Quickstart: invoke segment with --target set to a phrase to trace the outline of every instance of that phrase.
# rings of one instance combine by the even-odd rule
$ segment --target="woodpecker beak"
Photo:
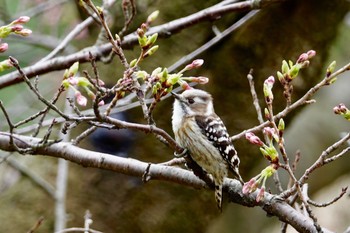
[[[175,99],[179,100],[180,102],[182,100],[181,96],[178,94],[174,92],[171,92],[171,93]]]

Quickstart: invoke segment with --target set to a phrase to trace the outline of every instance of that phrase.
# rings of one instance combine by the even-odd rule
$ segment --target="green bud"
[[[148,73],[145,71],[137,71],[136,73],[136,77],[137,79],[141,79],[146,80],[148,76]]]
[[[264,145],[266,146],[260,147],[260,150],[264,157],[268,160],[273,163],[277,163],[278,161],[278,153],[276,149],[273,145],[268,146]]]
[[[153,85],[152,90],[152,94],[155,95],[158,91],[158,90],[162,88],[161,84],[162,83],[159,82],[155,83],[155,85]]]
[[[152,47],[144,54],[144,58],[145,58],[152,55],[158,50],[159,46],[157,45],[156,45]]]
[[[10,60],[8,59],[5,60],[1,62],[0,63],[0,72],[1,72],[12,67],[13,67],[13,66]]]
[[[157,10],[153,12],[148,16],[147,21],[149,23],[153,22],[158,16],[159,14],[159,10]]]
[[[289,68],[288,63],[284,60],[283,59],[282,64],[281,70],[283,74],[285,74],[289,73]]]
[[[291,66],[291,68],[289,74],[291,78],[292,79],[293,79],[298,75],[300,68],[301,67],[297,64],[293,65],[295,66]]]
[[[331,84],[335,83],[337,80],[337,78],[336,77],[332,79],[327,83]]]
[[[151,74],[151,76],[155,76],[161,72],[163,70],[161,69],[163,68],[159,67],[154,70],[153,71]]]
[[[96,10],[97,9],[99,14],[103,14],[103,8],[99,6],[96,6]]]
[[[146,36],[140,37],[139,35],[138,40],[139,44],[142,48],[143,47],[147,46],[147,37]]]
[[[167,68],[164,68],[162,73],[161,80],[163,83],[166,79],[167,81],[168,76],[168,72]]]
[[[132,60],[130,63],[130,67],[132,68],[133,66],[134,68],[137,62],[137,59]]]
[[[279,132],[280,131],[284,131],[285,127],[285,123],[283,119],[282,118],[279,120],[278,127]]]
[[[69,69],[68,73],[68,77],[72,77],[76,75],[78,71],[79,67],[79,62],[75,62]]]
[[[66,79],[70,76],[67,75],[69,75],[69,71],[67,68],[64,73],[63,78]]]
[[[280,82],[282,83],[284,80],[284,75],[279,71],[277,71],[277,76]]]
[[[150,36],[148,36],[147,43],[145,43],[149,46],[152,46],[156,41],[158,37],[158,33],[156,33]]]
[[[173,90],[173,86],[169,86],[171,87],[169,87],[165,90],[168,94],[169,93]]]
[[[153,87],[152,85],[152,94],[155,95],[156,94],[158,90],[155,84]]]
[[[266,108],[264,108],[264,114],[266,119],[269,120],[271,117],[269,110]]]
[[[168,76],[170,77],[167,79],[167,84],[171,85],[175,85],[180,79],[181,76],[177,74],[173,74]]]
[[[276,169],[273,168],[273,166],[269,166],[265,168],[261,173],[261,175],[267,178],[270,177],[275,173]]]
[[[330,65],[328,67],[326,72],[327,76],[331,75],[334,71],[335,70],[336,62],[337,61],[332,61]]]
[[[92,86],[92,85],[87,78],[83,77],[79,77],[78,80],[77,86],[84,87]]]
[[[293,62],[290,60],[288,61],[289,67],[292,67],[293,66]]]
[[[63,85],[64,89],[68,89],[70,85],[69,81],[66,79],[65,78],[62,82],[62,87]]]

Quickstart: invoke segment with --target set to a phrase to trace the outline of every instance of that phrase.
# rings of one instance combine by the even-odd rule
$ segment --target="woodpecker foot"
[[[189,150],[185,149],[179,154],[175,152],[174,153],[174,157],[179,158],[184,157],[187,153],[187,151]]]

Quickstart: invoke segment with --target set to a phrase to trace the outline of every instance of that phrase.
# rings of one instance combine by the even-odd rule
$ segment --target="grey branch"
[[[204,182],[195,176],[192,172],[176,167],[165,166],[161,164],[151,164],[130,158],[123,158],[102,153],[95,152],[83,149],[66,142],[58,142],[45,147],[40,147],[35,150],[35,155],[41,155],[62,158],[86,167],[92,167],[110,170],[120,173],[133,176],[141,177],[149,167],[148,174],[153,180],[161,180],[201,189],[209,187]],[[263,201],[256,202],[257,191],[249,195],[242,194],[242,186],[238,181],[230,179],[225,179],[224,189],[228,192],[230,201],[249,207],[259,206],[269,214],[278,217],[280,221],[287,223],[300,232],[316,232],[313,221],[303,215],[294,209],[284,201],[274,195],[266,193]],[[15,144],[20,148],[26,148],[30,145],[35,146],[42,139],[17,135],[13,135]],[[14,149],[10,145],[10,135],[7,133],[0,133],[0,150],[11,151]],[[323,228],[323,232],[327,233],[331,231]]]
[[[168,37],[173,34],[177,33],[184,29],[188,28],[202,22],[215,20],[224,15],[232,12],[243,11],[249,11],[249,10],[262,8],[274,3],[281,2],[285,0],[261,0],[259,1],[247,1],[229,4],[225,5],[219,4],[208,8],[193,14],[158,26],[152,27],[149,29],[148,34],[158,33],[160,37]],[[65,56],[56,57],[51,59],[34,64],[23,69],[23,71],[27,76],[29,78],[52,71],[65,69],[71,66],[74,62],[78,61],[81,63],[90,62],[89,53],[98,60],[109,54],[112,48],[112,44],[108,43],[103,45],[86,48],[78,52]],[[1,77],[0,82],[0,89],[16,83],[23,82],[19,73],[15,71]],[[121,45],[124,49],[132,47],[138,43],[137,36],[134,32],[124,37]]]

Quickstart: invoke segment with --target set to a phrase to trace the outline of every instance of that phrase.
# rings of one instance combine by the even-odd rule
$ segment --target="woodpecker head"
[[[182,115],[188,116],[203,115],[209,115],[214,113],[213,103],[212,98],[210,94],[202,90],[196,89],[185,90],[182,94],[170,93],[175,97],[174,108],[174,113],[180,114],[181,111]]]

